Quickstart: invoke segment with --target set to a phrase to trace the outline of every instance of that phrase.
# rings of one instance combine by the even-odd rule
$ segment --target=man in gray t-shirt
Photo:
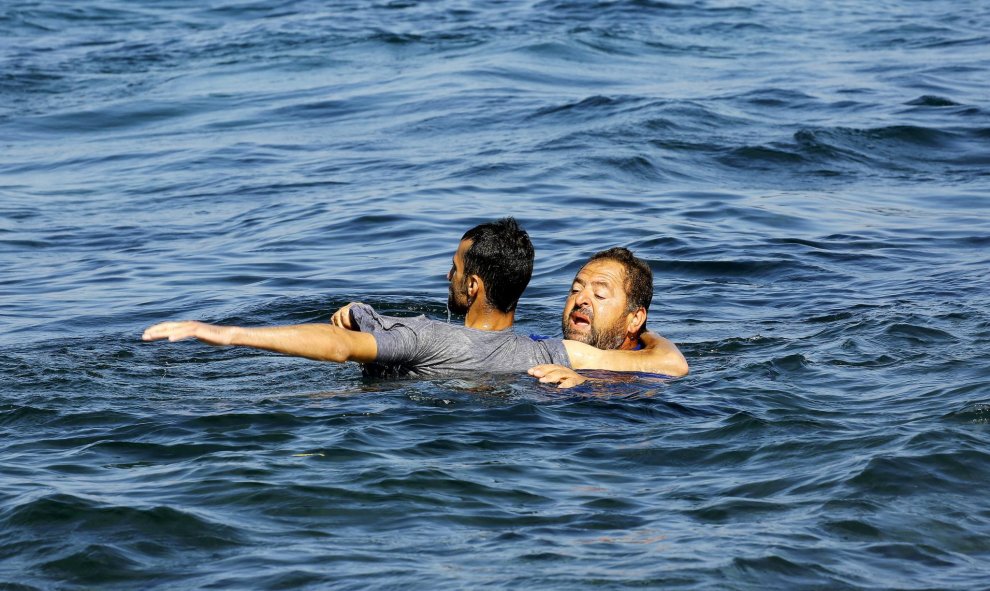
[[[523,373],[533,366],[547,364],[556,364],[570,367],[569,357],[561,340],[536,340],[508,331],[484,331],[432,320],[422,316],[403,318],[380,315],[366,304],[355,304],[350,307],[350,318],[357,330],[373,335],[377,344],[376,362],[363,365],[365,373],[376,376],[406,375],[420,377],[433,377],[463,372],[477,373],[480,367],[489,372]]]

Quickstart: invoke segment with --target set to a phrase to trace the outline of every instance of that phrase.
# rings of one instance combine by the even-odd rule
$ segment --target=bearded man
[[[646,330],[647,313],[653,297],[653,277],[649,265],[626,248],[617,247],[595,253],[575,276],[563,310],[562,329],[564,339],[582,342],[599,349],[639,350],[647,346],[660,356],[657,362],[658,372],[675,378],[686,375],[690,369],[679,349],[671,341]],[[561,387],[572,387],[584,382],[587,378],[562,365],[548,364],[533,367],[528,372],[544,383],[554,383]]]

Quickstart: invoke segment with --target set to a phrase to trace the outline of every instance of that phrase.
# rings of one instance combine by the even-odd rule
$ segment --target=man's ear
[[[644,326],[647,319],[647,312],[645,308],[640,307],[634,311],[627,314],[627,332],[631,334],[638,334],[642,327]]]
[[[483,289],[484,282],[479,275],[470,275],[467,282],[467,294],[470,301],[474,301]]]

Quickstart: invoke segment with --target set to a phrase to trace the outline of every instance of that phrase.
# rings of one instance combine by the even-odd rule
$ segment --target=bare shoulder
[[[641,341],[645,350],[654,352],[659,357],[659,361],[662,365],[663,369],[662,373],[676,377],[683,377],[689,373],[689,366],[685,358],[680,350],[674,342],[652,331],[645,331],[641,336]]]

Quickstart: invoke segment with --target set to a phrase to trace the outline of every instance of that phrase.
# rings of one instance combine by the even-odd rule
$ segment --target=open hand
[[[545,364],[530,368],[527,373],[532,376],[538,378],[540,383],[557,384],[557,388],[569,388],[577,386],[583,383],[588,379],[569,368],[560,365],[552,364]]]
[[[195,321],[182,321],[178,322],[165,322],[154,325],[145,330],[142,336],[142,340],[151,341],[167,339],[172,342],[193,338],[212,345],[230,345],[232,337],[232,327],[217,326]]]

